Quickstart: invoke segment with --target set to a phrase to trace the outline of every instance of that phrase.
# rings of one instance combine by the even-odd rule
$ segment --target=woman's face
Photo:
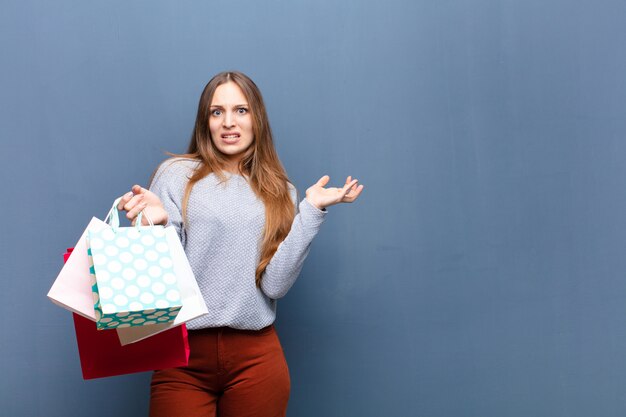
[[[232,164],[227,168],[232,171],[236,171],[237,165],[254,140],[252,118],[248,102],[240,87],[233,82],[227,82],[217,87],[214,93],[210,107],[209,127],[212,141],[216,148],[228,157]]]

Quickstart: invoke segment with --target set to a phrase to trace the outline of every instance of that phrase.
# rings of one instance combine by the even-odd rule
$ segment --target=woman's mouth
[[[240,134],[236,133],[225,133],[227,134],[222,134],[221,137],[225,143],[234,143],[238,141],[240,137]]]

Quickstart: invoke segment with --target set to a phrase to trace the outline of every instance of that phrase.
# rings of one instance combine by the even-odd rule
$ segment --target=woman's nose
[[[223,123],[223,125],[225,128],[229,128],[234,126],[234,117],[232,113],[230,112],[226,112],[224,116]]]

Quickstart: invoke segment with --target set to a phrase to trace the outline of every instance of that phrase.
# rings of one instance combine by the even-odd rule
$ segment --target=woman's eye
[[[244,108],[238,108],[237,110],[238,114],[246,114],[248,111],[248,109]]]
[[[214,116],[220,116],[222,114],[221,110],[217,109],[216,109],[211,112],[211,114]]]

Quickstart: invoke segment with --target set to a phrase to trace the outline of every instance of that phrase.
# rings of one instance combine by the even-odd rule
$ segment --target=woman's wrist
[[[309,197],[305,197],[305,200],[314,208],[320,211],[325,212],[326,210],[326,206],[324,206],[311,200]]]

